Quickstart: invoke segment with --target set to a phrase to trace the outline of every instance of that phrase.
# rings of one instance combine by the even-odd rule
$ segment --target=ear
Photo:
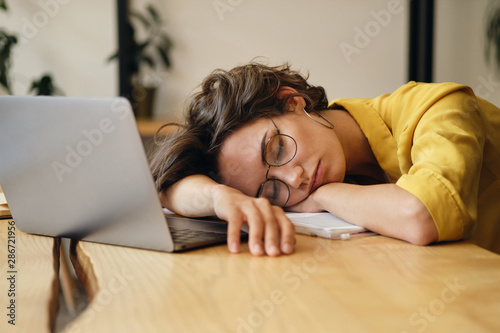
[[[296,96],[289,99],[288,98],[287,105],[291,108],[289,109],[295,110],[296,107],[299,107],[302,111],[302,108],[305,108],[306,104],[306,103],[303,97],[299,96]],[[278,99],[286,99],[289,95],[293,94],[297,94],[298,92],[297,90],[291,87],[285,86],[279,88],[277,95]]]

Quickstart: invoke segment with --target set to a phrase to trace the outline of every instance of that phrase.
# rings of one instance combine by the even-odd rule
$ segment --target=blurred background
[[[157,87],[151,117],[158,120],[180,118],[186,96],[191,94],[206,75],[216,68],[228,69],[255,59],[270,64],[291,63],[293,68],[310,75],[310,83],[324,86],[330,100],[341,97],[372,97],[391,92],[409,80],[409,32],[410,0],[129,0],[130,19],[138,45],[150,41],[151,54],[143,58],[137,76],[144,85]],[[110,0],[0,0],[0,31],[17,37],[10,50],[9,87],[11,93],[17,95],[36,94],[44,75],[49,74],[54,93],[69,96],[102,97],[120,95],[118,58],[113,58],[118,49],[118,2]],[[435,82],[453,81],[470,85],[478,95],[500,106],[500,72],[493,56],[488,63],[485,53],[486,41],[486,25],[494,0],[434,0],[431,80]],[[156,46],[149,32],[152,23],[157,22],[156,31]],[[143,96],[144,90],[134,90],[132,94]],[[0,94],[9,93],[2,85]]]

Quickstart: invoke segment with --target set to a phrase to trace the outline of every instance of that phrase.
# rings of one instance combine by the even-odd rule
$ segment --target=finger
[[[276,215],[277,223],[280,229],[280,234],[281,238],[280,241],[281,247],[281,251],[286,254],[290,254],[293,253],[296,242],[295,235],[295,227],[288,217],[284,213],[280,208]],[[280,207],[275,207],[278,208]]]
[[[251,253],[256,256],[260,256],[264,254],[264,251],[262,242],[264,231],[264,222],[260,210],[253,205],[246,213],[246,219],[249,226],[249,237],[248,241],[249,247]]]
[[[240,249],[241,227],[243,223],[243,217],[241,213],[235,213],[228,219],[227,242],[228,248],[230,252],[235,253],[239,253]]]
[[[267,199],[260,199],[266,202],[262,202],[260,207],[262,212],[265,227],[264,228],[265,247],[266,253],[270,256],[277,256],[280,254],[279,239],[280,232],[278,224],[276,220],[275,211]]]

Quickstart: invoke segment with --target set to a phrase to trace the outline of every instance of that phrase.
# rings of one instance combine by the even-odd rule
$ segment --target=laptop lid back
[[[35,234],[82,239],[97,242],[166,251],[173,251],[173,245],[154,185],[143,146],[130,105],[125,98],[17,97],[4,95],[0,99],[0,183],[4,191],[12,213],[20,230]]]

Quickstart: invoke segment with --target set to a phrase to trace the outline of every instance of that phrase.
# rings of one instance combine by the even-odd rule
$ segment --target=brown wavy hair
[[[303,97],[306,102],[306,111],[319,111],[327,108],[328,102],[324,89],[319,86],[312,86],[306,82],[308,78],[291,69],[290,65],[270,66],[252,62],[246,65],[236,67],[230,70],[217,69],[207,76],[201,84],[200,91],[190,97],[183,124],[173,123],[165,124],[157,134],[166,126],[177,126],[178,130],[157,143],[157,148],[151,159],[151,168],[157,191],[163,191],[182,178],[196,174],[204,174],[218,182],[217,157],[224,140],[233,132],[245,125],[264,117],[283,115],[286,111],[286,101],[290,98],[297,96]],[[293,88],[299,93],[290,95],[285,99],[277,99],[277,91],[284,86]]]

